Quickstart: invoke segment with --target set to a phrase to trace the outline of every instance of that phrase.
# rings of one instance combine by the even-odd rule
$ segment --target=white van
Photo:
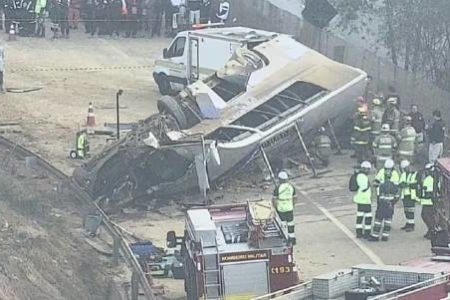
[[[280,34],[265,31],[242,27],[229,27],[227,28],[210,28],[193,31],[185,31],[178,33],[171,43],[169,47],[163,50],[163,59],[156,60],[153,74],[155,81],[158,85],[160,92],[164,95],[171,94],[175,91],[180,91],[187,85],[198,80],[202,80],[224,66],[234,52],[237,47],[242,47],[250,49],[261,43],[273,39]]]

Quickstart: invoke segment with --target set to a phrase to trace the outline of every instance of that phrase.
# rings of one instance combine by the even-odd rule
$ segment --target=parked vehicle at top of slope
[[[257,45],[278,36],[279,34],[272,32],[243,27],[233,27],[229,28],[211,28],[193,31],[184,31],[177,34],[168,47],[163,50],[163,57],[155,61],[155,67],[153,72],[153,76],[161,94],[168,95],[181,90],[187,85],[192,83],[198,80],[202,80],[224,66],[226,62],[230,59],[235,50],[240,47],[251,49]]]
[[[159,113],[152,116],[141,122],[136,130],[75,171],[74,178],[95,197],[102,196],[118,201],[140,198],[168,198],[190,191],[206,191],[212,182],[226,175],[255,157],[262,143],[269,151],[274,150],[296,132],[295,125],[304,135],[331,119],[337,124],[345,122],[354,110],[354,99],[366,91],[366,75],[363,71],[333,61],[301,44],[288,36],[281,35],[250,49],[238,48],[225,66],[202,81],[198,81],[184,89],[176,97],[164,96],[158,102]]]

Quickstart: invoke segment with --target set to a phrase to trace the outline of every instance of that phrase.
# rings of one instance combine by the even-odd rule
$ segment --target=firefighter
[[[377,136],[374,140],[372,144],[373,151],[376,159],[376,167],[382,167],[387,159],[393,159],[394,152],[397,147],[397,139],[390,134],[390,128],[388,124],[383,124],[381,127],[381,135]]]
[[[387,103],[387,107],[383,115],[382,119],[382,123],[385,124],[389,124],[391,132],[394,136],[397,136],[397,133],[399,129],[400,123],[400,112],[397,107],[398,98],[393,96],[388,98]]]
[[[358,116],[355,122],[351,139],[351,143],[353,144],[358,164],[359,164],[363,161],[368,160],[370,155],[371,126],[370,121],[367,116],[366,111],[363,107],[358,107]]]
[[[353,202],[357,204],[356,223],[356,237],[361,238],[363,237],[368,238],[370,234],[372,221],[371,200],[371,196],[372,194],[368,175],[371,169],[371,165],[369,161],[365,161],[361,163],[359,172],[357,172],[356,177],[356,181],[357,189],[353,197]]]
[[[404,211],[406,220],[406,224],[400,229],[407,231],[408,232],[414,231],[415,227],[415,206],[417,199],[416,191],[417,185],[417,172],[413,170],[411,166],[410,161],[406,160],[402,160],[400,164],[401,172],[399,184],[400,190],[401,199],[403,203]]]
[[[394,165],[394,161],[391,159],[387,159],[384,164],[383,168],[380,169],[377,173],[374,182],[374,186],[377,187],[377,195],[378,197],[380,191],[379,190],[380,185],[386,181],[391,181],[394,185],[398,186],[400,177],[397,171],[395,170]]]
[[[88,143],[87,136],[85,132],[80,132],[78,133],[77,134],[77,156],[82,159],[86,157],[88,153]]]
[[[273,194],[275,203],[276,210],[284,226],[287,226],[289,240],[292,245],[296,244],[295,230],[294,215],[294,198],[296,193],[294,187],[288,180],[288,174],[284,171],[280,171],[278,176],[280,183],[275,189]]]
[[[391,180],[392,172],[390,173],[386,173],[384,182],[381,183],[379,187],[379,192],[377,200],[377,209],[375,214],[375,218],[373,227],[373,231],[369,238],[369,241],[379,241],[380,234],[381,232],[381,241],[388,241],[391,228],[393,214],[394,210],[394,206],[397,201],[399,197],[398,190],[398,186]]]
[[[372,138],[374,139],[381,134],[382,120],[384,109],[382,105],[382,101],[378,98],[374,98],[372,101],[371,116],[372,134]]]
[[[434,215],[433,197],[434,187],[434,164],[428,163],[425,167],[424,173],[424,177],[419,184],[420,188],[420,201],[422,208],[421,216],[427,228],[427,233],[423,236],[427,239],[430,239],[431,237],[432,230],[435,224]]]
[[[412,127],[411,122],[412,120],[410,116],[404,116],[404,126],[400,131],[398,135],[398,151],[397,153],[398,157],[398,161],[407,160],[412,163],[413,157],[415,153],[417,136],[415,129]]]
[[[314,139],[311,146],[312,146],[313,152],[315,157],[321,162],[324,167],[327,167],[329,163],[329,158],[332,153],[331,148],[331,140],[329,136],[327,135],[324,127],[320,127],[322,128],[319,128],[318,133]]]

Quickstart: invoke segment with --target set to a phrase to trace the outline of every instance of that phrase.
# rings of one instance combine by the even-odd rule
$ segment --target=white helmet
[[[368,161],[363,161],[361,164],[361,168],[370,169],[371,169],[371,163]]]
[[[384,168],[389,169],[393,169],[394,167],[394,161],[391,159],[387,159],[384,164]]]
[[[381,131],[390,131],[390,125],[388,124],[382,124]]]
[[[425,165],[425,169],[428,170],[433,171],[434,169],[434,164],[433,163],[429,163]]]
[[[282,180],[286,180],[288,179],[288,175],[287,172],[283,171],[282,171],[278,173],[278,178]]]
[[[407,160],[402,160],[400,164],[400,166],[403,170],[404,169],[410,166],[410,162]]]
[[[397,97],[390,97],[387,99],[387,103],[393,104],[397,104]]]

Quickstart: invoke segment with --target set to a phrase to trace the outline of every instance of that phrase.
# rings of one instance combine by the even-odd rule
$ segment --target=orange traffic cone
[[[16,39],[15,27],[14,23],[11,23],[10,27],[8,40],[11,41],[15,41]]]
[[[96,125],[94,110],[92,102],[89,103],[86,125],[88,133],[92,133],[94,132],[94,128]]]

